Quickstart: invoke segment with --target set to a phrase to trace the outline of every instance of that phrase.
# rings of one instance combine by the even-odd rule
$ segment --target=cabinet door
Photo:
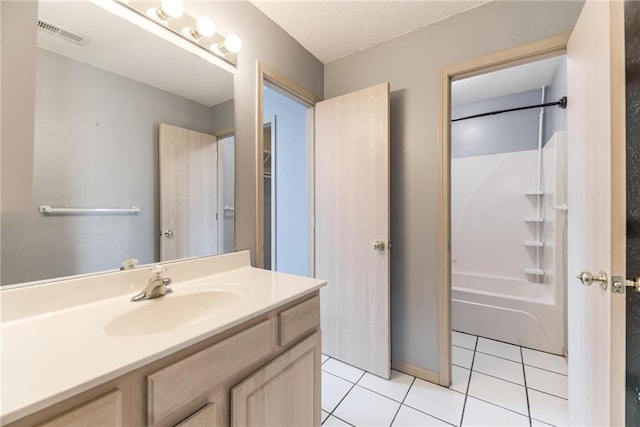
[[[320,426],[320,332],[317,332],[287,351],[232,389],[231,396],[231,427],[247,426]]]
[[[210,403],[194,413],[186,419],[175,426],[178,427],[215,427],[216,423],[215,414],[216,416],[215,407],[215,403]]]

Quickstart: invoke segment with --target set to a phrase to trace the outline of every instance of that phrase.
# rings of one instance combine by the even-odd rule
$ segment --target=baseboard
[[[432,383],[439,384],[439,377],[438,373],[422,368],[409,364],[402,362],[392,361],[392,369],[408,374]]]

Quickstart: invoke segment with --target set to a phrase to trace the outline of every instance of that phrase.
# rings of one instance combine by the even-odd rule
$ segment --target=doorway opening
[[[566,57],[562,55],[529,62],[451,82],[450,220],[451,228],[451,270],[452,387],[468,384],[470,396],[528,417],[559,425],[565,423],[560,413],[568,417],[568,365],[564,356],[567,348],[566,263],[566,231],[567,227],[565,122],[566,112]],[[495,389],[510,389],[508,397],[496,395]],[[549,415],[548,407],[565,408],[556,415]],[[489,382],[491,387],[480,387]]]
[[[566,347],[565,285],[567,204],[566,197],[566,145],[564,141],[565,119],[566,75],[566,56],[556,56],[452,82],[451,122],[451,282],[452,292],[451,313],[453,330],[562,356]]]
[[[544,418],[550,399],[557,409],[557,419],[541,419],[557,426],[568,423],[568,365],[564,357],[567,332],[565,295],[566,211],[560,208],[566,204],[564,129],[566,104],[558,101],[567,95],[565,65],[566,38],[554,38],[443,70],[441,83],[444,103],[441,118],[441,255],[441,297],[440,370],[439,383],[457,391],[463,383],[466,396],[515,413],[527,420]]]
[[[257,246],[256,261],[259,266],[269,270],[314,277],[314,192],[313,107],[315,100],[312,95],[275,73],[259,66],[259,82],[260,86],[259,107],[258,158],[257,207],[256,242]]]

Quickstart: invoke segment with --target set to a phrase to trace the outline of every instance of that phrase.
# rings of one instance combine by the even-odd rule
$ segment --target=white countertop
[[[130,302],[131,296],[147,284],[139,279],[150,276],[147,268],[14,289],[0,292],[3,314],[1,337],[1,412],[0,424],[6,424],[112,379],[197,342],[217,334],[254,317],[318,289],[324,285],[324,281],[257,269],[249,266],[249,253],[245,252],[166,264],[167,271],[162,277],[172,277],[173,293],[154,300]],[[108,327],[114,319],[150,304],[170,304],[170,299],[193,293],[227,291],[239,296],[231,307],[216,311],[214,315],[159,332],[140,336],[113,336]],[[73,303],[65,303],[69,299],[59,293],[68,294]],[[133,277],[140,283],[132,284]]]

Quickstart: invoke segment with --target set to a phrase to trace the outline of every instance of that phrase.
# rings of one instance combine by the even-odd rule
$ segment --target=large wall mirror
[[[35,112],[33,207],[30,212],[2,215],[2,284],[15,284],[118,269],[125,259],[136,258],[141,264],[234,251],[234,202],[233,75],[89,2],[41,1],[38,5],[39,27],[57,26],[73,36],[63,38],[38,29]],[[131,211],[100,211],[96,209],[127,209]],[[83,209],[79,211],[57,211],[58,208]],[[87,39],[78,44],[74,33]]]

